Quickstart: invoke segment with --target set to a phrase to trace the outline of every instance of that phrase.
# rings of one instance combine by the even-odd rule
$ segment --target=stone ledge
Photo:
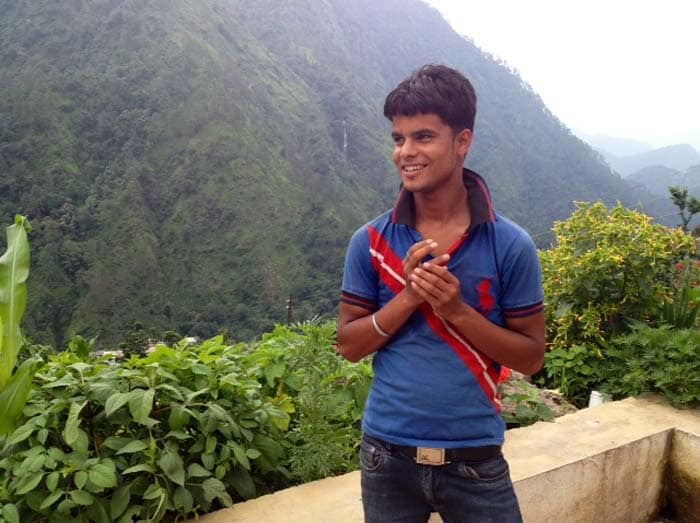
[[[676,410],[656,396],[645,396],[606,404],[561,417],[550,423],[541,422],[531,426],[507,431],[504,450],[526,522],[611,522],[629,523],[646,521],[660,501],[666,465],[675,428],[693,437],[693,446],[686,443],[684,448],[697,448],[700,435],[700,410]],[[305,523],[312,522],[357,523],[363,520],[360,492],[359,471],[286,489],[198,518],[203,523]],[[434,514],[430,521],[441,521]],[[700,456],[695,456],[695,463],[700,463]]]

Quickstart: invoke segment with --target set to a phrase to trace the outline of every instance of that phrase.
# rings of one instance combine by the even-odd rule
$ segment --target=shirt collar
[[[489,190],[485,182],[482,177],[473,171],[463,168],[463,182],[468,194],[468,200],[471,216],[470,225],[467,232],[484,223],[495,221],[495,214],[493,208]],[[406,225],[415,228],[415,206],[413,193],[402,188],[398,197],[392,213],[392,223]]]

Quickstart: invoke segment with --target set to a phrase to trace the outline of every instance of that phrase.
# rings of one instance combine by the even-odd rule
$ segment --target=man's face
[[[471,131],[465,130],[455,135],[452,129],[436,114],[418,114],[413,116],[395,116],[392,121],[393,126],[392,137],[394,141],[393,159],[398,169],[404,187],[411,192],[432,193],[457,177],[461,181],[462,165],[471,142]]]

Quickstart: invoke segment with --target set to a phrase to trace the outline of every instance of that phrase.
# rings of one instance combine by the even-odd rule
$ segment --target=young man
[[[493,211],[487,186],[479,175],[462,167],[472,141],[476,102],[472,84],[457,71],[441,65],[427,65],[402,82],[385,99],[384,114],[393,124],[394,158],[403,186],[394,208],[359,229],[351,238],[345,265],[337,335],[339,353],[353,362],[373,353],[374,381],[365,409],[360,457],[365,522],[425,522],[433,511],[439,512],[446,523],[471,521],[480,523],[521,521],[520,512],[501,448],[505,436],[497,389],[501,364],[530,375],[541,367],[545,351],[543,303],[539,262],[533,241],[521,228]]]

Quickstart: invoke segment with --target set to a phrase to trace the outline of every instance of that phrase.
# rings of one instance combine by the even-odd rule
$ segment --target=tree
[[[679,209],[679,213],[681,217],[682,221],[681,227],[684,232],[688,232],[688,226],[691,220],[694,215],[700,213],[700,199],[688,195],[688,191],[687,187],[675,187],[673,186],[668,188],[673,202]]]
[[[120,345],[120,349],[123,350],[125,356],[129,357],[132,355],[144,356],[148,348],[149,338],[143,324],[139,321],[134,321],[132,327],[132,331],[127,335],[125,340]]]

